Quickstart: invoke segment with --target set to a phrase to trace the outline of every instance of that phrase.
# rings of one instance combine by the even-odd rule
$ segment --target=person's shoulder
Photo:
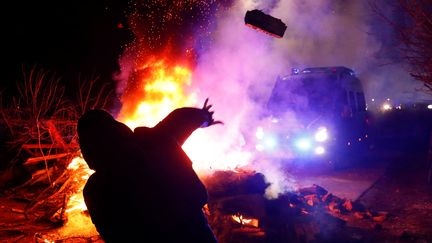
[[[123,132],[132,134],[133,133],[132,129],[125,124],[121,122],[117,121],[116,122],[116,123],[120,130],[121,129]]]
[[[92,109],[94,110],[89,110],[84,113],[79,119],[79,121],[96,120],[112,120],[114,119],[112,115],[108,112],[102,109]]]
[[[142,126],[141,127],[137,127],[132,131],[136,134],[150,134],[152,130],[153,129],[148,127]]]

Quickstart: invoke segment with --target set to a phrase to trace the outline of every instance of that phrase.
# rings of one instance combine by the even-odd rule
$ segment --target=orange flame
[[[118,119],[133,129],[138,126],[147,126],[151,127],[155,125],[174,109],[184,106],[193,106],[196,102],[196,97],[194,93],[187,95],[185,93],[186,89],[191,85],[191,72],[188,67],[177,65],[169,65],[166,60],[161,59],[156,61],[147,63],[140,68],[141,71],[145,72],[138,82],[136,89],[128,91],[122,96],[123,107]]]
[[[65,212],[67,216],[67,220],[64,226],[52,232],[48,232],[44,237],[44,242],[56,242],[48,239],[68,238],[75,237],[91,237],[97,235],[97,232],[90,218],[84,213],[87,208],[85,204],[82,192],[87,180],[94,171],[89,168],[82,156],[79,156],[72,159],[67,168],[71,173],[71,179],[75,185],[76,190],[74,194],[69,197]]]
[[[129,89],[125,90],[122,99],[122,109],[117,119],[133,129],[139,126],[144,126],[153,127],[174,109],[186,106],[201,107],[197,103],[197,98],[199,89],[194,89],[192,83],[192,71],[189,65],[182,65],[170,62],[165,58],[156,59],[154,57],[149,59],[146,63],[136,70],[133,75],[128,81]],[[226,135],[223,142],[215,140],[214,136],[206,128],[206,132],[198,130],[187,140],[183,147],[186,152],[194,162],[194,169],[199,173],[206,173],[216,169],[234,169],[237,167],[245,165],[250,161],[251,154],[246,152],[241,151],[236,147],[232,145],[232,137]]]
[[[80,156],[72,159],[67,168],[69,170],[73,170],[73,181],[79,184],[78,192],[74,194],[69,198],[67,206],[65,212],[70,213],[77,210],[80,212],[84,211],[87,209],[84,201],[82,193],[85,183],[90,176],[94,171],[90,169],[84,159]]]
[[[135,86],[125,92],[122,97],[122,109],[117,119],[127,125],[132,129],[139,126],[144,126],[153,127],[174,109],[187,106],[200,107],[197,103],[197,90],[192,89],[192,72],[188,65],[173,64],[163,59],[156,60],[151,58],[146,64],[141,66],[138,71],[137,80],[134,80]],[[222,143],[218,139],[211,138],[212,134],[207,131],[201,131],[197,130],[188,140],[183,147],[186,152],[194,162],[194,168],[199,174],[208,172],[211,169],[234,169],[239,166],[246,165],[249,160],[251,155],[232,145],[232,135],[227,136]],[[87,180],[94,171],[88,168],[86,163],[82,157],[75,157],[68,166],[68,170],[73,170],[75,175],[74,181],[80,185],[79,191],[69,198],[66,210],[69,227],[64,227],[63,234],[70,234],[70,231],[75,231],[79,228],[81,232],[87,231],[95,233],[95,229],[90,220],[83,217],[82,212],[86,210],[86,206],[83,199],[82,190]],[[258,219],[246,219],[239,215],[238,219],[240,224],[258,227]],[[232,218],[236,220],[237,215]],[[231,164],[234,160],[235,164]]]
[[[236,214],[231,216],[234,221],[240,224],[245,226],[258,227],[259,225],[259,220],[254,218],[244,218],[243,215],[239,214]]]

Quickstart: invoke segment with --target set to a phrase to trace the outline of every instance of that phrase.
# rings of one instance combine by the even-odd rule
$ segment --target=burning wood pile
[[[268,199],[264,196],[266,189],[269,185],[262,174],[253,172],[242,172],[224,171],[215,173],[212,177],[206,180],[210,196],[209,211],[209,218],[216,235],[221,242],[304,242],[344,240],[350,237],[343,234],[351,221],[362,221],[379,227],[379,223],[386,219],[388,213],[371,211],[359,203],[337,197],[323,188],[317,185],[291,192],[286,192],[275,199]]]
[[[85,214],[85,206],[83,202],[81,192],[86,180],[92,172],[80,155],[76,132],[76,120],[85,110],[104,107],[109,97],[109,93],[104,89],[105,85],[98,85],[95,79],[79,82],[78,92],[76,101],[64,98],[64,87],[56,76],[44,70],[35,68],[29,70],[23,70],[24,76],[22,82],[17,83],[18,94],[7,101],[6,105],[0,102],[0,122],[1,134],[5,139],[0,146],[6,147],[4,154],[10,154],[10,158],[1,161],[0,179],[1,199],[6,201],[8,206],[2,207],[1,217],[8,221],[14,221],[16,217],[20,215],[18,223],[5,223],[1,225],[0,239],[10,236],[8,232],[14,232],[13,235],[24,241],[38,238],[41,233],[51,229],[57,229],[61,225],[61,234],[70,236],[64,229],[71,229],[76,232],[81,230],[80,225],[89,229],[93,229],[93,235],[97,233],[92,226],[90,219]],[[86,223],[76,222],[77,218],[83,219]],[[64,227],[72,223],[76,225],[72,227]],[[56,235],[56,239],[68,237]]]
[[[49,181],[45,171],[34,174],[32,178],[25,183],[19,186],[11,188],[3,192],[3,197],[11,206],[2,207],[3,211],[10,210],[10,213],[0,213],[6,222],[12,221],[12,223],[5,223],[1,225],[0,231],[4,233],[0,235],[0,239],[5,239],[12,240],[16,236],[21,240],[25,241],[34,238],[36,242],[51,242],[51,240],[77,238],[87,238],[98,235],[92,224],[87,212],[82,195],[82,191],[86,181],[92,172],[82,158],[78,156],[69,161],[69,165],[65,168],[59,166],[67,161],[64,159],[55,161],[60,165],[50,166],[49,170],[51,181]],[[11,235],[7,232],[16,232]]]
[[[270,184],[266,180],[263,174],[252,171],[217,171],[203,179],[208,189],[210,201],[205,208],[210,223],[219,241],[224,243],[237,242],[307,242],[337,240],[345,239],[343,234],[350,221],[355,220],[377,225],[386,219],[387,213],[374,212],[355,202],[337,197],[320,186],[316,185],[281,194],[278,198],[269,199],[264,196]],[[82,197],[82,188],[91,172],[82,158],[76,156],[66,170],[56,176],[54,185],[43,190],[33,190],[30,184],[16,188],[13,197],[28,202],[25,208],[16,212],[24,215],[29,222],[44,222],[49,225],[45,229],[45,234],[39,234],[40,242],[58,239],[69,239],[74,238],[87,239],[96,237],[97,233],[94,228],[88,215]],[[21,231],[29,233],[30,228],[22,227]]]
[[[372,212],[357,203],[339,198],[316,185],[293,192],[287,192],[274,199],[269,199],[264,196],[269,186],[263,174],[245,170],[238,172],[220,169],[203,179],[209,191],[210,200],[206,208],[211,226],[220,242],[304,242],[322,239],[334,239],[346,225],[350,217],[375,222],[385,220],[387,214]],[[26,206],[13,212],[24,215],[28,225],[44,222],[46,226],[40,240],[46,242],[57,239],[67,240],[73,237],[90,238],[98,235],[88,215],[82,197],[82,189],[91,172],[83,159],[79,155],[75,131],[75,122],[68,122],[67,117],[76,117],[72,115],[56,116],[49,114],[39,116],[37,110],[45,110],[42,105],[33,113],[32,119],[24,119],[27,112],[18,109],[19,122],[9,119],[3,119],[17,129],[10,129],[21,138],[30,138],[19,142],[22,152],[27,155],[20,159],[27,170],[31,172],[30,179],[23,184],[12,189],[7,195],[11,198],[26,202]],[[33,226],[22,226],[19,231],[22,236],[31,238],[41,232],[40,227],[36,232]],[[196,152],[201,150],[203,142],[193,144]],[[41,87],[42,79],[36,79],[35,87]],[[17,229],[16,225],[9,225],[6,230]],[[182,75],[188,74],[185,70],[176,68]],[[4,117],[13,119],[13,114]],[[150,114],[143,117],[158,117]],[[129,116],[123,114],[125,122]],[[32,101],[27,101],[27,108]],[[207,157],[213,157],[203,153]],[[46,231],[52,229],[51,233]]]

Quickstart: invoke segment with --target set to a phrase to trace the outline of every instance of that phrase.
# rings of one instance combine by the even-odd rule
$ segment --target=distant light
[[[373,98],[370,100],[373,102],[376,100]]]
[[[311,147],[311,141],[307,138],[302,138],[300,139],[295,143],[296,147],[300,149],[301,150],[306,151],[310,149]]]
[[[392,106],[388,103],[384,103],[382,106],[382,109],[385,111],[393,109],[392,108]]]
[[[258,127],[256,131],[255,135],[258,140],[262,140],[264,136],[264,132],[262,127]]]
[[[432,109],[432,104],[429,104],[427,107],[427,109]]]
[[[271,122],[277,124],[275,123],[279,123],[279,119],[277,118],[273,118],[272,117]]]
[[[390,101],[390,98],[385,99],[388,101]]]
[[[325,148],[321,146],[319,146],[315,148],[315,153],[319,155],[321,155],[325,153]]]
[[[403,108],[401,107],[403,106],[399,105],[394,108],[400,110]]]

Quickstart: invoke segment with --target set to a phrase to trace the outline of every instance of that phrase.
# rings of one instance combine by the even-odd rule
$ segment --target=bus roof
[[[353,70],[343,66],[335,66],[333,67],[312,67],[303,69],[299,74],[319,73],[336,73],[347,72],[354,76],[355,74]]]

